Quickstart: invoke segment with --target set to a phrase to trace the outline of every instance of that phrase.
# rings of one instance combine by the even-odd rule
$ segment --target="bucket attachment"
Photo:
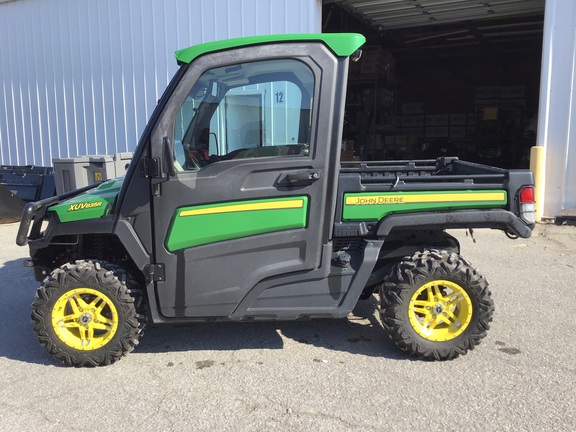
[[[0,224],[10,223],[20,221],[21,219],[25,203],[7,188],[1,185],[0,186]]]

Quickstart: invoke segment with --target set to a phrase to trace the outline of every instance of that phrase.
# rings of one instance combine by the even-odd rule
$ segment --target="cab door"
[[[257,284],[265,280],[317,269],[321,266],[323,246],[328,243],[334,216],[335,191],[343,101],[340,85],[346,72],[347,60],[336,56],[321,43],[285,43],[247,47],[202,56],[190,64],[171,96],[151,134],[151,156],[162,162],[162,175],[151,183],[155,263],[164,265],[164,280],[156,283],[156,294],[161,314],[166,317],[225,317],[231,315],[242,300]]]

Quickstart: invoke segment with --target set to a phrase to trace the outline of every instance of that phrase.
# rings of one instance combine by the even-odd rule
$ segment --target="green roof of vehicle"
[[[183,63],[189,63],[198,57],[206,53],[253,45],[282,42],[315,41],[320,41],[327,45],[336,55],[346,57],[352,54],[365,43],[366,39],[363,35],[354,33],[327,33],[323,34],[289,34],[277,35],[255,36],[230,39],[200,44],[184,49],[175,52],[175,56],[178,62]]]

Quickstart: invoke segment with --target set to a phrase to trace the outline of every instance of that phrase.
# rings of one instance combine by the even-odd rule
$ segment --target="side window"
[[[244,63],[211,69],[203,73],[188,95],[176,117],[174,125],[174,143],[176,166],[177,170],[191,170],[200,169],[210,163],[223,160],[286,156],[307,156],[309,152],[311,111],[314,88],[314,76],[308,65],[293,59],[279,59]]]

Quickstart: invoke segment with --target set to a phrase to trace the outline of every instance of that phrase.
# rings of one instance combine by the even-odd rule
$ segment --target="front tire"
[[[382,323],[397,346],[402,350],[421,359],[438,360],[449,360],[464,354],[475,347],[485,337],[494,312],[494,304],[485,278],[465,260],[457,254],[437,251],[425,251],[406,258],[394,267],[390,275],[386,277],[380,291]]]
[[[73,264],[66,264],[55,270],[44,281],[36,293],[36,299],[32,306],[32,318],[36,335],[40,343],[54,358],[67,365],[79,367],[110,365],[134,349],[137,344],[146,322],[146,312],[143,307],[144,302],[135,282],[121,267],[102,261],[77,261]]]

